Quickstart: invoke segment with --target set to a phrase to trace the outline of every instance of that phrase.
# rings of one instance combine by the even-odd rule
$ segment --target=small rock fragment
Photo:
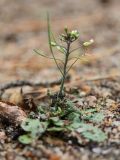
[[[5,140],[6,138],[5,132],[4,131],[0,131],[0,143],[1,141],[1,140]]]
[[[86,98],[86,100],[89,106],[91,107],[95,106],[97,100],[95,96],[90,96]]]
[[[99,148],[94,148],[91,150],[95,153],[100,154],[102,152],[101,148],[97,147]]]

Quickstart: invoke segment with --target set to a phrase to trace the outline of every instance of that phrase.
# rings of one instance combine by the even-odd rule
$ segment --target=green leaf
[[[76,112],[79,110],[76,108],[75,109],[75,105],[71,100],[67,100],[66,103],[67,108],[66,111],[67,113]]]
[[[93,141],[100,142],[101,142],[107,139],[107,136],[101,129],[90,124],[87,124],[83,123],[82,125],[82,122],[80,126],[76,131],[80,133],[84,136],[84,137]]]
[[[68,126],[66,127],[71,130],[75,130],[79,128],[80,127],[82,122],[74,122]]]
[[[63,127],[50,127],[52,128],[48,128],[47,131],[52,131],[57,132],[64,131],[66,129]]]
[[[95,108],[93,109],[87,109],[82,111],[83,114],[92,113],[96,112],[98,110]]]
[[[28,144],[32,143],[33,139],[33,138],[28,135],[24,135],[20,136],[18,140],[20,141],[18,142],[21,142],[23,144]]]
[[[75,106],[73,102],[69,100],[67,100],[66,104],[69,108],[73,108]]]
[[[89,139],[93,141],[100,142],[101,142],[107,139],[107,137],[105,133],[101,130],[97,128],[93,128],[95,129],[92,129],[88,131],[82,132],[82,134],[84,137]]]
[[[87,120],[88,120],[94,115],[97,110],[95,109],[89,109],[81,111],[82,115],[82,119]]]
[[[79,123],[77,122],[75,122],[73,123],[67,127],[69,130],[74,130],[81,134],[86,138],[93,141],[100,142],[101,142],[107,139],[107,136],[101,129],[90,124],[87,124],[83,122]]]
[[[43,122],[40,122],[39,134],[40,133],[44,133],[46,130],[49,124],[49,122],[47,121]]]
[[[51,114],[53,116],[57,116],[62,114],[62,110],[59,106],[57,109],[53,108],[52,107]]]
[[[22,122],[21,127],[26,131],[32,131],[39,128],[40,126],[40,121],[37,119],[33,119],[27,118],[26,120]]]
[[[59,117],[50,117],[50,120],[53,122],[58,122],[59,121]]]
[[[80,122],[80,114],[75,112],[71,112],[67,117],[67,119],[71,121],[77,123],[75,122]]]
[[[60,117],[52,117],[51,116],[50,121],[52,121],[53,124],[57,126],[61,126],[60,127],[64,125],[64,122],[63,121],[58,118]]]
[[[29,132],[31,135],[31,137],[37,137],[44,133],[47,128],[48,124],[48,122],[41,122],[37,119],[28,119],[30,118],[26,119],[26,121],[22,122],[21,126],[24,130],[25,131]]]
[[[38,106],[37,109],[38,112],[42,114],[45,114],[46,110],[45,111],[45,106]]]
[[[99,122],[103,121],[103,120],[105,116],[103,113],[94,113],[90,119],[89,120],[93,122],[99,123]]]
[[[61,120],[59,120],[59,121],[55,123],[55,125],[60,127],[64,126],[64,122]]]

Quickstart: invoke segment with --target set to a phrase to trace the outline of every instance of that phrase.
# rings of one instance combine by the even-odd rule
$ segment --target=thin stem
[[[59,94],[58,93],[59,99],[61,97],[63,90],[66,77],[66,73],[67,67],[68,59],[70,52],[69,53],[70,49],[70,44],[72,43],[68,42],[67,45],[67,52],[65,57],[65,61],[63,71],[63,77],[61,83]]]
[[[67,71],[66,74],[66,76],[74,64],[78,61],[79,58],[77,58],[71,65]]]
[[[51,32],[52,37],[54,42],[56,43],[56,47],[59,47],[64,49],[66,53],[66,48],[63,46],[58,44],[55,38],[53,33]],[[62,52],[60,53],[65,53],[63,52]]]
[[[46,58],[54,60],[54,58],[47,56],[46,55],[39,52],[35,49],[33,51],[39,55]],[[57,61],[60,61],[64,66],[64,62],[60,59],[56,58]]]
[[[69,58],[69,62],[70,61],[74,59],[78,59],[77,58],[81,60],[87,61],[88,60],[83,57],[85,55],[80,55],[82,56],[74,57]]]
[[[70,51],[70,53],[71,53],[79,49],[81,49],[81,46],[78,47]]]
[[[56,65],[57,66],[59,70],[63,77],[63,73],[59,65],[58,64],[53,52],[51,44],[51,32],[50,28],[49,15],[47,15],[48,29],[48,37],[50,50]]]
[[[81,45],[80,46],[70,51],[70,53],[72,53],[78,50],[78,49],[82,49],[80,50],[83,51],[83,54],[85,52],[85,48]]]

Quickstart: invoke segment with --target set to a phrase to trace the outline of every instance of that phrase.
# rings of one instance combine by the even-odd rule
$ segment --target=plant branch
[[[38,54],[46,58],[54,60],[54,58],[46,56],[45,54],[42,54],[35,49],[33,51]],[[61,64],[64,64],[64,62],[60,59],[57,58],[55,59],[63,63]]]
[[[78,59],[87,61],[87,59],[83,59],[83,57],[79,56],[80,57],[74,57],[67,59],[70,61],[74,59],[76,59],[79,58]]]
[[[59,70],[63,77],[63,73],[59,65],[58,64],[53,52],[51,44],[51,35],[50,26],[49,19],[49,15],[47,15],[47,19],[48,27],[48,37],[50,50],[52,55],[57,67],[58,67]]]
[[[61,83],[59,94],[58,95],[60,99],[61,96],[63,91],[65,79],[66,79],[66,74],[67,76],[66,71],[68,61],[69,53],[70,55],[69,49],[70,51],[70,44],[72,43],[68,42],[67,45],[67,53],[66,53],[64,66],[63,73],[63,77]]]
[[[67,71],[66,74],[68,74],[68,73],[73,66],[79,59],[78,57],[70,66]]]
[[[83,46],[80,46],[70,51],[70,53],[71,53],[81,48]]]

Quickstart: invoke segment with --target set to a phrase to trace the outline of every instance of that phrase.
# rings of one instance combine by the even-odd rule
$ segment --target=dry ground
[[[80,42],[93,38],[95,41],[94,45],[89,51],[87,56],[88,62],[78,62],[71,72],[71,81],[68,85],[69,87],[73,87],[77,85],[81,92],[86,93],[81,100],[80,104],[92,103],[93,98],[97,104],[101,100],[101,105],[105,102],[104,107],[106,107],[105,112],[110,119],[115,122],[120,120],[119,116],[120,98],[120,35],[119,37],[120,29],[120,0],[112,0],[107,3],[100,3],[100,0],[63,0],[59,1],[53,0],[1,0],[0,3],[0,82],[0,86],[5,83],[17,80],[31,80],[34,82],[42,81],[43,82],[59,79],[59,75],[53,62],[40,57],[34,54],[33,49],[35,48],[39,48],[45,51],[49,54],[48,43],[47,45],[46,11],[49,11],[51,16],[52,28],[56,35],[58,35],[66,25],[72,29],[78,29],[80,32]],[[24,147],[15,142],[8,139],[0,143],[0,160],[27,160],[25,159],[35,160],[39,159],[44,160],[48,159],[51,160],[90,160],[104,160],[108,159],[113,160],[118,160],[120,155],[119,149],[120,141],[120,127],[119,125],[114,129],[110,123],[106,128],[106,132],[113,136],[107,143],[98,145],[92,143],[87,146],[76,145],[73,140],[72,144],[67,140],[54,139],[54,136],[37,142],[38,143]],[[35,89],[28,87],[23,88],[25,93]],[[15,91],[12,89],[5,92],[11,94]],[[44,89],[37,88],[39,91]],[[118,106],[115,109],[114,106]]]

